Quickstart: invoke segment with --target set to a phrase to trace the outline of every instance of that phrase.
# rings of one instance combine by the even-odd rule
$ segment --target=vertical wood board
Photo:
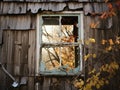
[[[14,75],[20,75],[21,74],[20,71],[20,64],[21,56],[21,52],[22,46],[21,48],[22,43],[21,38],[22,38],[21,31],[13,31],[14,33],[15,38],[14,45],[15,43],[15,47],[14,54],[15,52],[14,57]]]
[[[29,71],[28,71],[30,76],[34,76],[35,75],[35,71],[36,67],[35,68],[36,64],[35,66],[36,61],[36,57],[35,59],[36,53],[36,47],[35,49],[36,43],[36,39],[35,30],[30,30],[29,33],[29,42],[28,55],[28,67]]]

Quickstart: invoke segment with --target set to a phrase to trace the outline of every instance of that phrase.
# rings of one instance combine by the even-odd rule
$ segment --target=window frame
[[[84,44],[83,41],[84,36],[83,23],[83,12],[63,12],[59,13],[51,13],[47,14],[49,13],[38,14],[37,17],[37,30],[36,35],[37,33],[36,39],[37,37],[36,43],[37,41],[36,48],[36,61],[37,59],[36,66],[36,74],[45,75],[76,75],[82,72],[83,66],[83,61],[82,48],[82,44]],[[43,70],[43,67],[41,61],[42,61],[41,59],[41,55],[42,45],[41,47],[42,39],[42,22],[43,24],[42,16],[78,16],[78,32],[79,30],[78,35],[78,40],[82,41],[79,43],[80,53],[79,52],[80,58],[80,60],[79,58],[80,64],[79,63],[78,68],[74,68],[73,72],[69,73],[65,73],[61,71],[62,72],[50,72]]]

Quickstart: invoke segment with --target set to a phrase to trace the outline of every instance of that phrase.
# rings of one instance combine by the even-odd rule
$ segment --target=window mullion
[[[40,54],[39,58],[40,60],[40,74],[51,75],[72,75],[77,74],[77,71],[81,71],[82,69],[82,46],[83,42],[81,43],[76,41],[84,39],[83,38],[83,32],[81,15],[78,13],[63,13],[65,14],[58,13],[60,14],[48,14],[40,15],[42,16],[38,19],[40,20],[39,23],[40,24],[39,27],[40,28],[39,32],[39,36],[42,36],[40,37],[39,38],[39,44],[40,48],[39,51],[41,52],[36,52]],[[78,24],[78,26],[75,25]],[[44,27],[46,28],[43,28]]]
[[[60,32],[60,44],[62,41],[61,42],[62,35],[62,31],[61,33],[62,28],[61,23],[61,18],[63,17],[59,16],[59,24],[60,28],[59,26]],[[61,50],[61,45],[60,48],[60,57],[59,55],[60,61],[60,67],[62,63],[61,53],[62,55]]]

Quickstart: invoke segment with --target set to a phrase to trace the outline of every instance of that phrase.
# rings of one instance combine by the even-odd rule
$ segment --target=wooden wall
[[[1,63],[2,63],[10,74],[13,75],[18,82],[21,83],[22,80],[26,80],[27,82],[26,84],[22,85],[21,85],[17,88],[13,88],[11,85],[13,81],[6,75],[0,70],[0,90],[78,90],[74,87],[73,82],[74,77],[61,77],[57,76],[57,77],[52,76],[48,77],[43,76],[39,77],[38,75],[36,78],[35,73],[35,65],[36,61],[35,56],[36,49],[35,45],[36,41],[36,30],[4,30],[3,35],[2,55]]]
[[[35,90],[33,89],[34,87],[34,78],[33,78],[35,75],[34,68],[35,70],[35,61],[36,63],[35,56],[35,50],[36,52],[35,44],[36,40],[35,37],[36,33],[35,35],[35,30],[31,30],[27,31],[29,30],[23,31],[19,30],[15,31],[17,30],[5,30],[3,33],[3,38],[2,53],[2,57],[1,62],[5,67],[10,74],[11,74],[20,82],[21,79],[24,78],[28,81],[28,84],[25,84],[29,86],[30,87],[24,86],[24,88],[27,88],[22,90]],[[12,82],[9,77],[4,74],[4,73],[0,71],[1,75],[0,76],[0,88],[3,87],[5,87],[9,89],[11,85],[9,85],[13,83]],[[1,86],[2,84],[6,86]],[[5,90],[4,88],[3,90]]]
[[[96,49],[94,50],[88,50],[88,48],[84,48],[84,54],[91,53],[99,53],[96,48],[99,48],[98,43],[99,45],[101,39],[108,38],[112,38],[111,33],[115,33],[120,32],[120,27],[118,27],[120,22],[119,18],[120,14],[117,16],[113,17],[112,21],[110,21],[108,26],[113,25],[108,31],[103,30],[93,29],[90,28],[90,24],[91,22],[95,22],[99,20],[99,16],[98,15],[94,16],[90,16],[91,13],[96,13],[98,14],[107,10],[107,8],[105,4],[100,2],[100,0],[96,0],[101,3],[96,3],[92,4],[90,3],[86,3],[88,0],[83,0],[85,3],[77,3],[82,1],[82,0],[78,0],[78,2],[71,3],[71,2],[66,4],[65,2],[63,3],[55,3],[55,1],[57,0],[50,0],[54,2],[54,3],[48,3],[50,4],[42,3],[37,3],[37,1],[39,2],[43,2],[44,0],[34,0],[35,3],[32,3],[32,0],[26,0],[29,2],[22,3],[23,0],[16,0],[17,2],[8,2],[11,1],[16,1],[14,0],[3,0],[3,2],[0,2],[0,53],[0,61],[5,67],[10,74],[12,74],[21,84],[21,81],[28,81],[23,85],[19,86],[18,88],[14,88],[11,86],[12,82],[12,80],[0,70],[0,90],[76,90],[78,89],[73,86],[72,82],[75,77],[71,77],[67,76],[66,77],[48,76],[44,76],[38,77],[40,76],[35,77],[36,57],[36,14],[40,12],[39,10],[54,11],[62,11],[67,7],[71,10],[83,10],[84,14],[84,37],[86,40],[90,38],[95,38],[98,44],[94,45],[89,45],[89,47],[93,47]],[[89,66],[88,68],[92,66],[94,62],[90,61],[88,62]],[[59,2],[64,1],[70,1],[68,0],[59,0]],[[21,2],[20,4],[19,1],[21,1]],[[91,0],[89,0],[89,1],[93,1]],[[17,8],[17,9],[14,8],[18,7]],[[108,29],[108,27],[105,28]]]

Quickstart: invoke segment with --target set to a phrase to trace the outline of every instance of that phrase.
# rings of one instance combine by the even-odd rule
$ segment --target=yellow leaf
[[[86,45],[89,45],[90,42],[87,40],[85,42]]]
[[[101,79],[99,82],[99,83],[102,87],[104,84],[104,80]]]
[[[113,41],[114,40],[110,39],[109,40],[110,45],[114,45]]]
[[[93,54],[93,58],[96,58],[97,57],[96,54]]]
[[[94,43],[95,43],[95,39],[93,38],[89,38],[89,42]]]
[[[109,84],[109,81],[107,80],[104,82],[107,84]]]
[[[108,16],[107,12],[105,12],[99,17],[102,19],[106,19]]]
[[[86,61],[91,55],[92,54],[88,54],[84,56],[84,60]]]
[[[106,51],[108,51],[112,50],[112,46],[110,46],[106,48]]]
[[[99,23],[99,22],[94,23],[94,22],[90,24],[91,29],[92,28],[96,28]]]
[[[99,83],[98,85],[97,83],[96,88],[99,89],[100,87]]]
[[[112,15],[115,16],[116,16],[116,14],[113,10]]]
[[[105,40],[102,40],[101,44],[106,45],[104,44],[108,41]]]

